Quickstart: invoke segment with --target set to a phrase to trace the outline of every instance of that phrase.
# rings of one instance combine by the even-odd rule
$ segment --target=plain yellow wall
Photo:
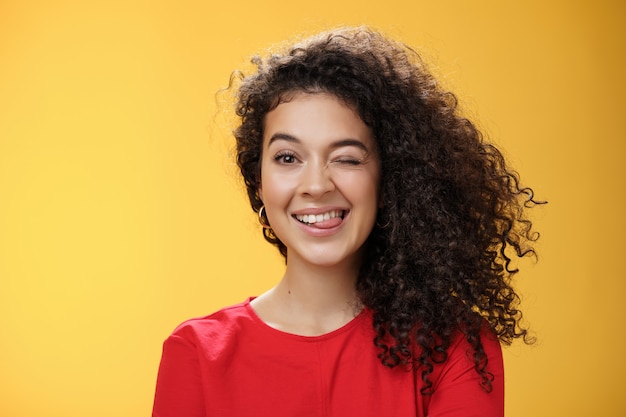
[[[216,116],[215,92],[227,84],[231,70],[246,65],[249,55],[301,32],[311,32],[341,24],[370,24],[420,49],[444,82],[458,93],[466,112],[475,116],[489,137],[501,145],[523,178],[548,204],[533,215],[542,236],[539,262],[524,261],[518,278],[527,317],[539,340],[534,347],[518,345],[505,349],[508,416],[626,416],[623,306],[626,282],[622,266],[625,230],[624,183],[625,9],[623,1],[407,1],[320,0],[312,2],[268,1],[0,1],[0,416],[149,416],[162,341],[178,323],[262,292],[280,277],[282,265],[277,253],[262,241],[259,228],[235,175],[225,117]]]

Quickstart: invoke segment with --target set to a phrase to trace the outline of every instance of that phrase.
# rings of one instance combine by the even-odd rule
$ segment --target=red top
[[[474,369],[470,346],[462,336],[456,337],[448,350],[448,360],[434,369],[430,376],[435,392],[431,395],[421,395],[421,370],[409,371],[400,367],[389,369],[381,364],[373,340],[372,313],[367,309],[346,325],[328,334],[312,337],[289,334],[270,327],[255,314],[248,301],[226,308],[206,317],[189,320],[180,325],[165,342],[158,377],[152,417],[241,417],[245,416],[270,417],[397,417],[413,416],[503,417],[503,366],[500,345],[494,337],[486,333],[481,336],[488,359],[488,370],[495,375],[492,393],[486,393],[479,385],[480,377]]]

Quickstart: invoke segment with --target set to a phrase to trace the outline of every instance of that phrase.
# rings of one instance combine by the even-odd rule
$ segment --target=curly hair
[[[327,93],[336,96],[354,109],[373,132],[381,161],[380,202],[376,224],[368,239],[356,287],[361,301],[374,312],[375,345],[379,348],[379,358],[385,366],[411,365],[421,369],[421,377],[425,383],[423,395],[433,392],[429,376],[436,364],[445,362],[452,338],[461,331],[472,348],[474,364],[485,390],[490,392],[493,376],[488,370],[480,332],[486,327],[503,343],[508,344],[520,337],[530,343],[527,331],[520,323],[519,298],[511,285],[511,278],[517,271],[511,264],[511,257],[535,254],[531,244],[538,238],[525,214],[526,209],[538,204],[531,189],[521,187],[516,173],[508,168],[500,151],[485,141],[473,123],[460,114],[455,96],[441,87],[414,50],[366,27],[338,29],[312,37],[282,53],[253,59],[258,71],[250,76],[239,75],[236,110],[240,123],[234,132],[237,145],[237,161],[245,182],[252,209],[258,211],[263,204],[259,197],[263,127],[266,114],[298,93]],[[263,229],[265,237],[287,258],[287,248],[270,229]]]

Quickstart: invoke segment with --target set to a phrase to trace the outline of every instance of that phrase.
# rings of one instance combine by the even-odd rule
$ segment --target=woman
[[[236,110],[241,122],[235,132],[239,164],[253,209],[257,212],[266,239],[277,247],[286,260],[285,274],[275,287],[261,295],[203,318],[186,321],[166,340],[158,379],[153,416],[503,416],[503,369],[500,345],[527,335],[519,323],[518,298],[509,283],[514,272],[507,254],[532,255],[530,225],[523,210],[535,203],[531,189],[519,187],[517,176],[508,169],[499,150],[484,141],[472,123],[458,114],[454,95],[441,89],[412,50],[366,28],[349,28],[323,33],[270,58],[254,60],[259,71],[241,80]]]

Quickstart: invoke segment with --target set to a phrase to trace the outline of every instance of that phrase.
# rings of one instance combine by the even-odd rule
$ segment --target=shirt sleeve
[[[491,393],[486,391],[480,386],[481,378],[474,368],[474,362],[472,356],[472,349],[463,336],[459,337],[449,351],[449,358],[442,366],[434,383],[434,392],[431,397],[427,415],[431,417],[503,417],[504,413],[504,373],[501,347],[496,337],[489,333],[483,332],[481,339],[488,360],[487,369],[494,376]]]
[[[205,410],[201,379],[198,361],[198,354],[195,344],[191,341],[178,334],[173,334],[164,342],[163,351],[158,373],[152,417],[205,417]]]

